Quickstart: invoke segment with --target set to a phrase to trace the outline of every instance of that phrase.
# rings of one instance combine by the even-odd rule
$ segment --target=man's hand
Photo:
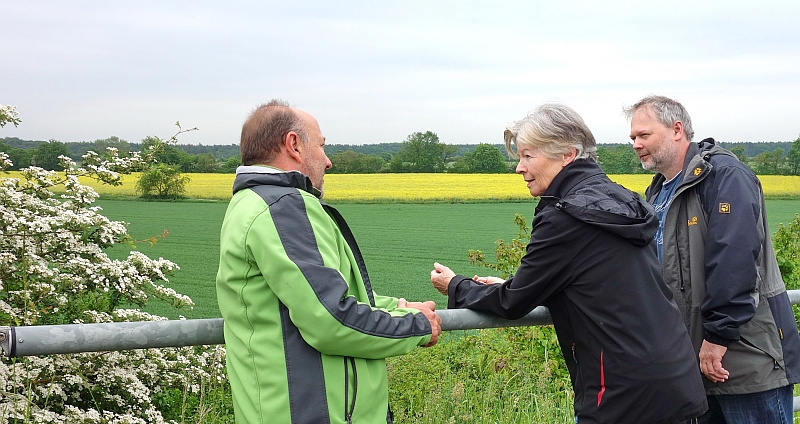
[[[707,378],[713,382],[723,382],[728,379],[730,373],[721,366],[721,361],[727,350],[727,347],[719,345],[703,340],[699,354],[700,366],[701,371]]]
[[[399,298],[397,306],[399,308],[411,308],[419,310],[429,321],[432,330],[430,342],[427,344],[421,347],[430,347],[436,344],[441,333],[441,319],[435,312],[436,305],[434,301],[416,302],[408,302],[403,298]]]
[[[436,289],[441,293],[446,296],[448,295],[448,287],[452,279],[455,275],[453,271],[446,266],[442,265],[438,263],[434,263],[434,268],[431,272],[431,281]]]

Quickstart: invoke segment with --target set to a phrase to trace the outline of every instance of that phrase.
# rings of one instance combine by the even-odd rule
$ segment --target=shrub
[[[800,289],[800,213],[796,215],[787,227],[780,223],[776,232],[773,237],[773,244],[779,268],[785,282],[787,289]]]
[[[184,195],[186,191],[186,185],[190,181],[189,177],[182,176],[179,167],[174,165],[156,164],[142,173],[136,184],[136,190],[141,196],[146,198],[171,199],[176,199]]]
[[[507,278],[520,266],[520,262],[526,251],[527,244],[530,240],[530,231],[526,221],[525,217],[519,214],[515,214],[514,222],[518,225],[519,230],[516,238],[512,239],[510,243],[502,239],[495,241],[497,263],[487,262],[485,254],[479,250],[469,250],[468,255],[471,264],[475,264],[492,269],[502,274],[502,278]]]
[[[90,205],[99,197],[93,189],[79,183],[78,176],[91,177],[112,185],[120,185],[120,174],[142,167],[148,158],[137,153],[121,159],[114,148],[109,148],[103,157],[91,151],[83,157],[84,165],[80,168],[66,156],[60,157],[63,174],[32,167],[22,171],[23,178],[4,178],[0,180],[0,326],[159,320],[166,319],[128,308],[146,305],[149,299],[157,298],[179,308],[192,308],[192,300],[163,285],[178,265],[161,258],[155,260],[133,250],[126,260],[111,260],[102,250],[119,242],[133,246],[134,240],[128,235],[125,223],[112,221],[100,214],[100,209]],[[145,423],[165,423],[165,416],[183,421],[187,414],[200,415],[200,409],[187,400],[177,415],[170,400],[173,393],[181,393],[184,399],[202,398],[203,394],[225,392],[224,347],[215,346],[167,349],[154,349],[7,359],[0,360],[0,420],[4,422]],[[0,152],[0,171],[12,165],[6,154]],[[57,196],[50,189],[63,185],[63,193]]]

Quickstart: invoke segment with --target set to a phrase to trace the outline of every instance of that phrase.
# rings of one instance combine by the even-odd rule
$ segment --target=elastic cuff
[[[714,344],[723,346],[728,347],[735,340],[724,338],[708,331],[704,331],[704,339],[709,342]]]
[[[458,284],[465,280],[469,280],[469,278],[458,274],[451,278],[450,282],[448,286],[448,309],[456,309],[456,300],[457,296],[455,294]]]

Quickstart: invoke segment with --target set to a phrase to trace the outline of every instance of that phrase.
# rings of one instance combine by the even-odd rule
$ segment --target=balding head
[[[243,165],[269,164],[280,151],[285,135],[290,132],[296,132],[303,141],[307,141],[308,137],[304,122],[301,115],[285,101],[276,99],[261,105],[254,110],[245,122],[242,129],[240,144],[240,154]]]

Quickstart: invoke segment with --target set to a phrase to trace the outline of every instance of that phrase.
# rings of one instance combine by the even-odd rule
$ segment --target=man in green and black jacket
[[[392,421],[388,400],[386,357],[404,354],[419,346],[435,345],[441,330],[434,302],[410,302],[373,293],[363,259],[354,238],[342,216],[335,209],[321,202],[324,174],[332,165],[324,152],[325,140],[314,117],[281,101],[273,101],[256,109],[243,125],[240,148],[243,165],[237,171],[232,198],[222,226],[217,291],[219,305],[224,321],[227,361],[237,423],[375,423]]]

